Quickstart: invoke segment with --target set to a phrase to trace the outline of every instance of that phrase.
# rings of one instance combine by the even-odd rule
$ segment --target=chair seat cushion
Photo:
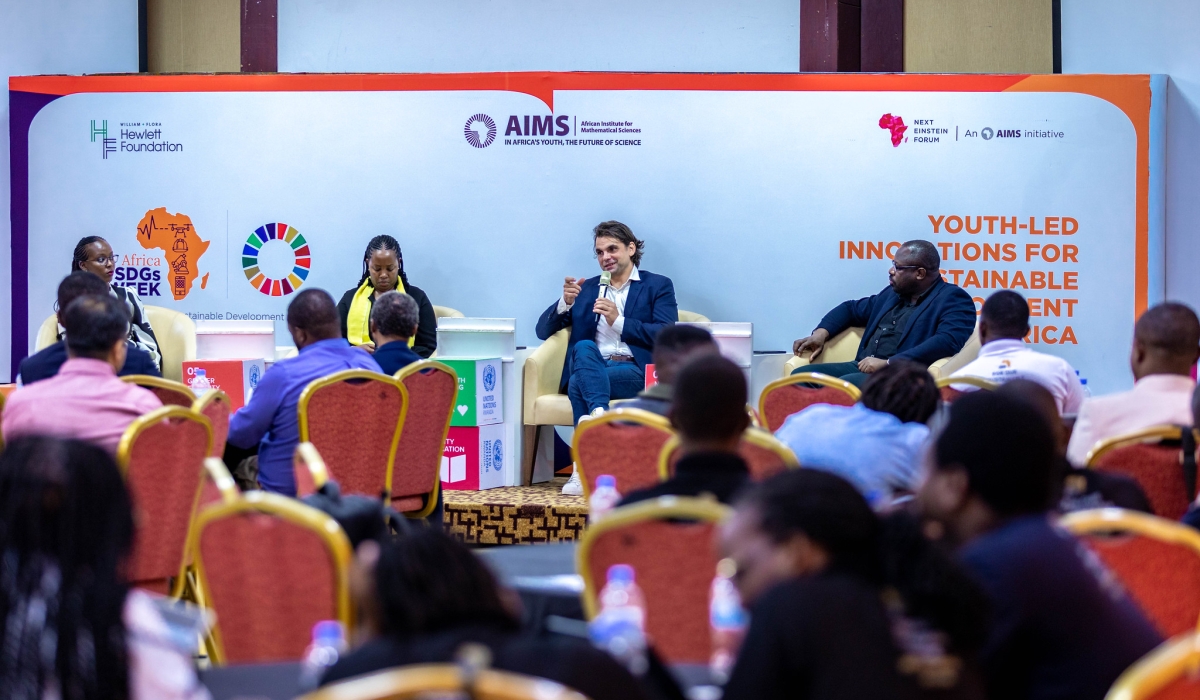
[[[556,394],[538,396],[534,402],[532,419],[525,422],[531,425],[560,425],[569,426],[573,425],[573,414],[569,398],[565,395]]]

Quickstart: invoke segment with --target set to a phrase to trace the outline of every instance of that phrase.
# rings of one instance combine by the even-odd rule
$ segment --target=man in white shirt
[[[1067,457],[1075,465],[1083,465],[1090,450],[1101,440],[1158,425],[1170,424],[1191,426],[1191,396],[1196,384],[1191,377],[1191,371],[1200,355],[1200,321],[1192,309],[1180,303],[1167,302],[1148,309],[1137,321],[1130,361],[1135,383],[1133,390],[1106,396],[1086,399],[1080,411],[1068,446]]]
[[[952,374],[952,377],[968,376],[981,378],[999,384],[1018,378],[1034,381],[1048,390],[1054,398],[1060,415],[1072,415],[1078,413],[1085,397],[1080,379],[1072,366],[1062,358],[1033,350],[1024,340],[1029,331],[1029,305],[1019,293],[1009,290],[1000,290],[991,295],[984,303],[979,324],[979,330],[982,346],[977,359]],[[971,385],[961,384],[952,387],[961,391],[975,390]]]
[[[560,382],[560,392],[569,395],[575,424],[584,416],[595,414],[607,409],[611,399],[633,398],[645,385],[645,365],[651,362],[655,336],[661,329],[677,321],[677,306],[672,282],[668,277],[638,270],[645,243],[634,235],[628,226],[615,220],[599,224],[593,231],[594,254],[604,275],[587,279],[565,278],[560,299],[548,307],[537,321],[536,334],[543,341],[564,328],[570,329],[567,354]],[[577,478],[573,476],[570,492],[576,490]]]

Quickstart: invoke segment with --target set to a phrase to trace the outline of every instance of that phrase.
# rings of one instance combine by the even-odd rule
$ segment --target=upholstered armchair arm
[[[834,336],[827,341],[821,353],[817,358],[817,363],[849,362],[855,359],[865,329],[861,327],[852,327]],[[795,369],[812,364],[811,355],[807,353],[799,357],[793,356],[784,364],[784,376],[790,376]]]
[[[534,404],[538,396],[558,393],[569,337],[569,329],[563,329],[546,340],[526,359],[524,367],[523,416],[525,424],[531,424]]]

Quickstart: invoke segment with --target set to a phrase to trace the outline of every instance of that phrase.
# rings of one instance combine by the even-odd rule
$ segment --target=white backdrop
[[[1032,319],[1038,327],[1055,326],[1044,349],[1068,358],[1100,393],[1129,385],[1126,357],[1134,315],[1135,131],[1126,115],[1104,99],[1069,93],[557,91],[553,115],[567,118],[568,135],[527,137],[534,145],[505,144],[510,117],[524,130],[524,116],[550,115],[544,102],[515,92],[295,92],[74,94],[57,100],[38,113],[30,133],[30,343],[51,306],[55,287],[77,237],[101,232],[122,255],[144,256],[126,265],[163,270],[177,257],[141,245],[137,226],[154,208],[188,216],[207,251],[191,258],[193,287],[177,302],[165,287],[144,300],[198,314],[284,314],[288,297],[261,295],[243,275],[242,246],[260,225],[282,221],[302,233],[311,249],[311,274],[304,283],[339,295],[358,281],[364,244],[374,234],[389,233],[400,239],[410,280],[438,303],[477,317],[517,317],[519,344],[533,344],[535,319],[559,294],[562,277],[596,274],[589,231],[599,220],[621,219],[649,243],[642,267],[674,278],[680,307],[720,320],[753,321],[757,350],[783,350],[813,327],[824,312],[841,300],[876,293],[886,284],[887,254],[847,260],[854,245],[926,238],[947,246],[943,268],[976,297],[990,294],[987,270],[1001,270],[1026,297],[1059,299],[1059,316]],[[176,152],[130,153],[124,143],[106,159],[87,133],[92,119],[137,130],[158,129],[160,142],[183,144]],[[285,277],[296,257],[282,242],[264,245],[260,269],[272,277]],[[497,126],[493,144],[477,149],[464,137],[464,124],[475,114],[487,114]],[[1030,236],[1030,217],[1037,231],[1073,218],[1079,229],[1072,237]],[[908,126],[897,147],[879,123],[882,114],[900,115]],[[640,132],[583,133],[584,121],[615,122]],[[984,261],[981,244],[1011,247],[1011,261]],[[1028,244],[1058,246],[1053,258],[1025,257]],[[958,226],[951,217],[963,217],[981,233],[948,233]],[[1045,138],[1005,138],[1010,131],[1043,133]],[[1077,343],[1057,344],[1069,325]],[[1075,245],[1075,260],[1063,261],[1065,245]]]
[[[138,68],[137,3],[130,0],[0,0],[0,328],[9,329],[11,314],[10,225],[8,76],[47,73],[137,72]],[[10,370],[10,343],[0,343],[0,381],[8,381]]]

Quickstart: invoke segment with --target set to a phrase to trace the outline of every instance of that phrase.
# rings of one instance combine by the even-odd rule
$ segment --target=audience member
[[[466,546],[436,530],[418,529],[414,534],[387,542],[366,541],[357,548],[351,584],[367,642],[341,658],[322,678],[324,684],[396,666],[453,662],[462,645],[478,642],[492,650],[492,668],[546,678],[567,685],[594,700],[635,700],[646,697],[635,678],[610,657],[581,639],[523,634],[509,603],[517,598],[502,590],[489,570]]]
[[[21,361],[18,372],[22,385],[28,385],[55,375],[67,359],[66,344],[61,334],[58,341]],[[56,308],[59,326],[63,325],[63,312],[75,298],[87,295],[102,296],[108,294],[109,289],[102,279],[88,272],[76,271],[64,278],[58,287]],[[162,376],[151,355],[128,340],[125,363],[118,371],[118,376],[137,375]]]
[[[402,292],[390,291],[378,296],[374,301],[369,321],[370,331],[375,344],[374,358],[385,374],[393,375],[405,366],[422,359],[412,348],[420,317],[420,310],[416,301],[410,296]]]
[[[1190,374],[1200,354],[1200,322],[1192,309],[1183,304],[1167,302],[1148,309],[1136,322],[1130,361],[1135,383],[1133,390],[1085,400],[1077,418],[1066,455],[1073,464],[1083,466],[1089,451],[1101,440],[1161,424],[1191,425],[1190,400],[1195,383]]]
[[[1055,484],[1061,483],[1061,496],[1056,498],[1059,511],[1066,512],[1105,507],[1117,507],[1151,513],[1151,507],[1143,491],[1136,481],[1128,476],[1104,471],[1074,467],[1065,460],[1068,431],[1059,411],[1054,397],[1043,385],[1028,379],[1011,379],[998,389],[997,394],[1025,402],[1036,409],[1051,430],[1055,445]]]
[[[1187,512],[1182,518],[1182,522],[1194,528],[1200,529],[1200,495],[1196,500],[1189,508]],[[1200,385],[1194,391],[1192,396],[1191,407],[1193,418],[1193,425],[1200,425],[1196,420],[1200,415]]]
[[[919,471],[920,453],[930,433],[926,423],[938,408],[939,395],[935,380],[922,365],[897,359],[869,376],[863,386],[861,402],[850,407],[825,404],[816,404],[788,417],[775,435],[793,450],[802,466],[836,473],[850,481],[875,505],[885,502],[897,491],[914,491]]]
[[[197,681],[189,650],[176,647],[152,595],[128,588],[120,575],[133,543],[134,525],[129,493],[114,460],[100,448],[79,441],[27,436],[10,442],[0,457],[0,635],[4,642],[0,660],[0,684],[5,698],[87,700],[107,698],[204,699],[209,694]]]
[[[156,366],[160,366],[162,361],[157,339],[143,304],[134,287],[126,287],[112,284],[118,264],[117,257],[106,240],[98,236],[86,236],[80,240],[74,248],[70,272],[83,271],[95,275],[105,283],[107,289],[106,293],[121,301],[130,319],[129,340],[151,357]]]
[[[983,304],[978,329],[982,346],[976,359],[954,373],[950,377],[977,377],[999,384],[1018,378],[1030,379],[1045,387],[1053,395],[1059,415],[1077,414],[1084,399],[1083,386],[1077,373],[1067,361],[1059,357],[1033,350],[1024,340],[1029,331],[1030,306],[1019,293],[1009,290],[1001,290],[992,294]],[[952,385],[957,390],[967,392],[977,390],[973,386],[965,384]]]
[[[618,408],[635,408],[649,411],[663,416],[667,416],[673,397],[673,387],[679,369],[685,361],[695,354],[703,352],[719,353],[718,348],[711,334],[705,329],[691,325],[677,324],[667,326],[657,333],[652,356],[657,383],[639,393],[637,397],[620,404]]]
[[[932,685],[943,689],[944,697],[978,697],[978,678],[970,672],[970,658],[985,638],[986,599],[983,593],[953,561],[923,538],[912,518],[882,525],[861,495],[842,477],[815,470],[800,469],[780,474],[750,488],[738,499],[734,515],[722,524],[719,535],[721,553],[736,563],[735,582],[750,613],[750,627],[723,696],[726,700],[770,700],[774,698],[907,698]],[[900,593],[885,604],[884,588]]]
[[[2,430],[6,442],[20,435],[45,435],[86,440],[114,453],[125,430],[139,416],[162,407],[161,401],[147,390],[119,379],[115,372],[125,365],[130,320],[124,305],[117,298],[106,296],[80,296],[68,305],[62,315],[66,334],[67,359],[55,376],[22,388],[10,395],[2,415]]]
[[[230,417],[228,445],[245,450],[257,447],[257,482],[263,489],[291,496],[296,494],[292,464],[293,454],[299,442],[298,404],[301,393],[312,381],[340,371],[354,369],[380,371],[378,363],[368,354],[351,346],[341,334],[338,312],[331,297],[324,290],[312,288],[300,291],[289,304],[287,316],[288,329],[299,351],[297,356],[278,361],[263,375],[249,402]],[[236,450],[226,454],[227,461],[235,461],[229,454],[238,455]]]
[[[748,467],[738,453],[741,438],[750,423],[746,407],[747,392],[745,375],[734,363],[716,353],[695,356],[680,369],[674,389],[674,399],[668,416],[678,435],[680,456],[675,466],[675,474],[669,479],[651,487],[626,494],[620,506],[665,495],[696,496],[707,493],[724,503],[729,503],[734,495],[749,479]]]
[[[1119,674],[1162,641],[1153,627],[1116,583],[1071,535],[1053,525],[1048,511],[1054,498],[1054,436],[1035,407],[993,392],[976,392],[954,402],[945,428],[937,439],[918,498],[923,513],[940,523],[949,542],[959,547],[960,559],[990,594],[994,612],[983,660],[990,698],[1011,698],[1100,700]]]

